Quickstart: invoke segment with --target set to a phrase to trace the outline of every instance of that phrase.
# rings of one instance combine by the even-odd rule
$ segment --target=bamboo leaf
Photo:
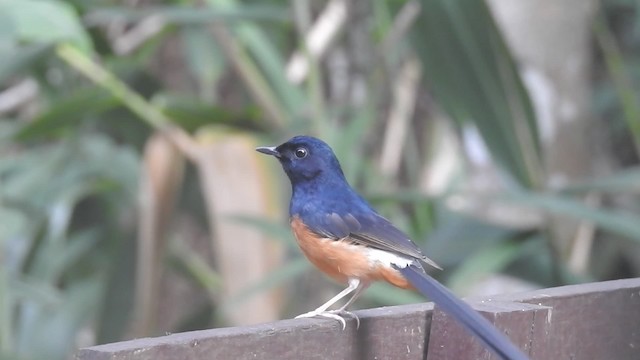
[[[28,354],[33,358],[64,359],[73,348],[75,336],[81,327],[85,325],[90,319],[91,314],[97,305],[103,283],[94,278],[73,283],[63,294],[64,298],[54,309],[43,307],[33,307],[31,303],[24,304],[26,310],[32,310],[29,320],[21,324],[20,342],[17,346],[21,353]]]
[[[157,16],[169,23],[184,25],[204,24],[221,21],[235,21],[244,20],[286,22],[290,20],[287,9],[282,7],[271,4],[237,4],[232,7],[220,8],[181,7],[177,6],[150,6],[140,9],[136,9],[128,7],[106,7],[97,9],[89,12],[85,17],[84,21],[88,26],[107,25],[115,21],[136,22],[151,16]]]
[[[312,267],[306,258],[300,257],[299,258],[288,262],[279,268],[272,271],[264,278],[248,286],[224,303],[219,311],[223,313],[256,295],[266,291],[270,291],[275,288],[279,287],[286,283],[293,281]]]
[[[91,51],[92,47],[91,40],[83,28],[73,8],[67,3],[60,1],[14,0],[1,0],[0,5],[0,13],[11,22],[14,41],[41,44],[69,41],[85,53]]]
[[[226,217],[230,220],[238,222],[242,224],[256,228],[270,238],[282,240],[289,249],[296,249],[298,248],[293,236],[289,227],[266,219],[244,215],[234,215]]]
[[[640,243],[640,225],[636,215],[617,210],[594,208],[588,206],[582,202],[565,196],[525,192],[518,192],[516,193],[507,193],[496,197],[495,200],[530,207],[537,208],[553,214],[570,216],[579,219],[587,220],[592,222],[602,229],[628,238]]]
[[[285,62],[279,50],[265,32],[252,23],[243,22],[232,28],[237,35],[239,53],[236,62],[241,61],[245,63],[244,68],[251,68],[257,72],[256,63],[262,72],[259,72],[260,78],[254,79],[252,87],[257,91],[263,92],[268,91],[273,92],[267,99],[277,95],[278,104],[271,104],[271,107],[283,107],[282,112],[286,111],[286,120],[290,121],[292,117],[299,116],[306,102],[301,92],[286,79],[285,70]],[[206,0],[210,7],[217,9],[231,9],[239,5],[235,0]],[[246,49],[253,57],[249,57],[242,51]],[[262,83],[262,75],[269,86]],[[275,98],[269,100],[275,103]],[[279,115],[283,117],[284,113]]]
[[[425,302],[425,298],[418,294],[401,289],[396,288],[388,284],[378,282],[371,285],[363,295],[364,298],[375,301],[376,303],[388,305],[395,305],[416,303]]]
[[[633,167],[619,171],[614,174],[604,177],[586,180],[569,185],[561,188],[562,191],[571,192],[575,192],[598,191],[614,193],[627,193],[636,194],[640,193],[640,167]]]
[[[199,86],[200,98],[204,100],[214,100],[216,96],[215,90],[217,82],[222,75],[225,68],[225,63],[223,54],[208,32],[206,28],[189,26],[182,29],[180,33],[183,41],[183,49],[187,62],[188,68]]]
[[[227,108],[211,104],[189,97],[171,94],[159,94],[154,97],[152,103],[160,108],[165,115],[173,122],[189,132],[193,132],[207,125],[222,125],[240,128],[244,130],[249,129],[259,129],[263,127],[257,109],[249,107],[240,111],[234,111]]]
[[[68,96],[58,100],[49,108],[38,115],[30,122],[20,129],[15,135],[15,139],[20,141],[31,140],[41,137],[54,135],[74,127],[89,115],[100,113],[113,108],[119,105],[119,101],[102,89],[95,87],[80,88]]]
[[[41,60],[52,50],[52,46],[49,44],[33,44],[35,45],[16,46],[0,47],[0,83],[13,76],[18,75]],[[2,22],[2,18],[0,16],[0,22]]]
[[[621,105],[627,126],[631,132],[633,138],[637,153],[640,154],[640,103],[637,99],[637,93],[634,88],[629,71],[621,51],[603,14],[598,14],[595,19],[593,28],[596,39],[601,49],[609,73],[611,77]]]
[[[540,183],[540,148],[536,123],[533,110],[514,63],[484,1],[442,0],[422,0],[422,14],[414,25],[413,40],[423,64],[424,75],[431,90],[445,110],[459,125],[474,124],[482,136],[494,159],[523,186],[532,187]]]
[[[518,243],[511,241],[500,242],[491,246],[486,246],[482,249],[466,259],[456,270],[450,277],[448,283],[451,289],[457,293],[462,293],[463,291],[484,278],[503,269],[517,257],[521,254],[522,248]]]

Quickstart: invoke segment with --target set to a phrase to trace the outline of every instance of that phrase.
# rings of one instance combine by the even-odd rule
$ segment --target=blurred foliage
[[[323,58],[314,57],[303,41],[305,32],[324,11],[325,2],[246,1],[226,0],[137,1],[89,0],[0,0],[0,333],[0,357],[23,359],[65,359],[79,346],[124,339],[131,330],[138,208],[142,148],[151,133],[175,125],[192,134],[212,124],[259,136],[267,144],[275,144],[301,132],[321,137],[334,147],[349,179],[387,216],[404,229],[447,271],[435,275],[462,293],[475,282],[499,272],[545,287],[574,282],[639,275],[640,271],[638,214],[639,150],[640,12],[636,0],[604,0],[593,27],[596,50],[593,110],[596,117],[606,120],[615,166],[611,174],[552,189],[547,188],[535,114],[511,56],[485,3],[445,0],[353,2],[349,21],[341,26]],[[500,170],[503,186],[498,193],[475,194],[492,203],[529,209],[544,218],[565,214],[597,229],[589,268],[580,274],[567,270],[567,258],[552,254],[547,224],[519,228],[459,212],[449,206],[476,175],[468,166],[459,166],[442,193],[425,195],[422,175],[441,136],[433,130],[441,109],[447,116],[454,140],[466,125],[474,125]],[[228,220],[257,228],[284,243],[292,259],[235,298],[222,302],[216,295],[224,280],[205,256],[187,246],[190,232],[172,232],[165,265],[177,271],[182,281],[194,284],[209,296],[205,305],[187,311],[174,328],[155,329],[160,332],[224,325],[224,310],[268,288],[298,282],[301,294],[315,286],[299,280],[310,267],[300,256],[285,223],[239,215]],[[405,121],[405,137],[389,137],[396,82],[411,59],[420,62],[423,80],[414,96],[418,104]],[[206,233],[208,226],[195,173],[187,170],[175,211],[198,231]],[[365,294],[363,306],[422,301],[416,294],[377,284]],[[301,84],[290,80],[286,70],[290,56],[297,50],[309,68]],[[400,151],[398,171],[382,172],[378,163],[387,145]],[[283,316],[313,307],[318,302],[301,304],[299,309],[283,308]],[[601,199],[595,206],[583,200],[594,193]],[[280,186],[288,187],[283,174]]]

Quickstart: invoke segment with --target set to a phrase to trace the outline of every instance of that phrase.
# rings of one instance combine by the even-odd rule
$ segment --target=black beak
[[[278,158],[280,157],[280,153],[276,150],[276,147],[257,147],[256,150],[257,151],[261,153],[274,156]]]

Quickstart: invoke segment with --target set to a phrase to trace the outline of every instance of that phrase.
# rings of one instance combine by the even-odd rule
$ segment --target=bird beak
[[[274,156],[278,158],[280,157],[280,153],[276,150],[276,147],[257,147],[256,150],[257,151],[261,153]]]

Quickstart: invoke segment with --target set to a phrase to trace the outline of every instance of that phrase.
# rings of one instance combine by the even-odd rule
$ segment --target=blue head
[[[331,148],[324,142],[316,138],[305,136],[297,136],[276,147],[260,147],[255,150],[259,152],[274,156],[278,159],[291,182],[292,188],[292,199],[290,205],[290,215],[305,217],[306,221],[313,221],[312,217],[321,216],[326,212],[346,213],[352,211],[351,207],[358,205],[368,209],[365,201],[350,187],[345,178],[339,163]]]
[[[342,170],[338,161],[331,148],[326,143],[319,139],[307,136],[295,136],[286,142],[276,147],[260,147],[256,149],[259,152],[274,156],[278,159],[291,182],[294,189],[298,186],[311,186],[316,187],[323,184],[331,185],[335,185],[339,183],[346,183]]]
[[[362,220],[370,217],[376,212],[370,206],[347,182],[337,159],[330,147],[324,142],[316,138],[305,136],[297,136],[276,147],[258,147],[257,151],[274,156],[279,160],[292,185],[292,197],[289,210],[290,216],[299,218],[311,229],[323,232],[337,233],[343,230],[337,231],[331,222],[332,217],[326,215],[335,214],[342,216],[355,216]]]

